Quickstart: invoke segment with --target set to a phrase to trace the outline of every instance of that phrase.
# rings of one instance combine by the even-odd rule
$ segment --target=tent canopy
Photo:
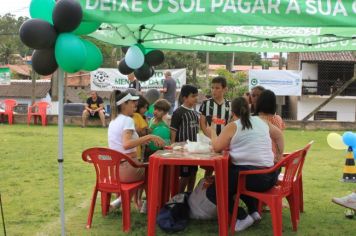
[[[129,46],[140,42],[147,48],[154,48],[180,50],[221,51],[274,52],[334,51],[356,50],[356,0],[235,0],[80,0],[84,13],[84,21],[102,22],[100,29],[89,35],[102,41],[117,45]]]

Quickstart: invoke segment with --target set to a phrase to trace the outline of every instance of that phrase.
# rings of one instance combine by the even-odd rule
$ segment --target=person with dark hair
[[[231,102],[223,97],[227,90],[227,83],[225,78],[221,76],[217,77],[213,78],[211,85],[211,90],[212,98],[205,100],[202,104],[199,110],[200,114],[200,127],[206,136],[210,137],[210,133],[207,130],[207,126],[211,125],[213,118],[221,119],[221,123],[215,126],[217,135],[219,135],[221,131],[227,124],[230,120],[231,116]]]
[[[259,97],[257,101],[255,113],[256,114],[261,118],[266,121],[270,123],[278,128],[282,131],[285,129],[285,125],[281,117],[278,115],[276,113],[277,106],[276,101],[276,97],[273,91],[269,90],[264,90]],[[274,154],[278,153],[277,148],[277,144],[272,141],[272,149]],[[274,162],[275,160],[275,163],[279,161],[279,160],[276,155]]]
[[[226,77],[218,76],[213,78],[211,84],[211,93],[212,97],[204,101],[203,102],[199,110],[200,114],[200,127],[204,134],[208,137],[210,137],[210,133],[208,132],[207,127],[210,126],[214,119],[219,119],[220,123],[215,126],[216,128],[215,132],[219,135],[221,131],[227,124],[231,118],[231,102],[223,97],[227,91],[227,82],[225,78]],[[202,167],[205,171],[205,178],[212,175],[213,171],[212,167]]]
[[[133,115],[132,117],[134,121],[136,131],[140,137],[141,137],[148,134],[148,124],[144,115],[148,108],[149,104],[147,100],[141,95],[139,95],[139,99],[138,99],[136,111]],[[137,145],[137,155],[139,159],[142,159],[142,149],[140,144],[138,147]]]
[[[184,85],[181,89],[180,97],[182,98],[183,104],[173,112],[170,128],[171,128],[171,143],[178,142],[193,141],[197,141],[197,135],[199,131],[199,119],[197,113],[194,109],[197,103],[198,95],[198,90],[195,86],[191,85]],[[184,192],[186,187],[188,187],[188,191],[192,191],[194,187],[197,169],[197,166],[181,166],[181,176],[179,186],[179,191]]]
[[[251,114],[255,114],[256,107],[257,101],[259,97],[261,94],[265,89],[263,86],[255,86],[257,87],[253,87],[251,90],[250,96],[251,100]]]
[[[154,133],[155,133],[155,129],[157,132],[157,129],[162,129],[164,126],[163,130],[168,131],[159,135],[166,142],[166,146],[170,144],[170,130],[168,125],[163,119],[163,118],[169,111],[171,107],[170,103],[165,99],[158,99],[154,104],[154,111],[153,113],[154,117],[150,120],[148,125],[149,131],[149,132]],[[151,142],[146,146],[144,160],[146,163],[148,160],[150,155],[151,155],[156,151],[162,148],[158,147],[157,147]]]
[[[146,135],[142,137],[139,137],[136,131],[134,122],[132,116],[136,109],[136,101],[140,98],[137,96],[133,96],[129,93],[125,92],[121,93],[119,91],[115,93],[115,98],[117,110],[117,117],[110,122],[108,130],[108,144],[109,148],[115,150],[124,154],[128,156],[134,160],[138,162],[137,157],[137,147],[150,141],[152,141],[158,146],[164,146],[164,141],[160,137],[153,135]],[[136,168],[132,166],[127,162],[123,161],[120,166],[120,178],[121,182],[126,183],[137,182],[135,181],[143,180],[145,175],[144,169],[140,168]],[[111,205],[114,207],[121,204],[118,198],[116,202],[115,200]]]
[[[222,131],[218,137],[214,131],[214,127],[208,127],[211,131],[212,145],[214,152],[220,152],[229,147],[230,160],[232,164],[229,168],[228,190],[229,206],[230,213],[232,213],[234,202],[234,195],[236,194],[239,171],[248,170],[254,170],[270,168],[274,165],[274,156],[272,150],[271,138],[275,141],[278,147],[278,156],[283,156],[284,144],[283,136],[280,130],[257,116],[250,116],[249,108],[246,99],[242,97],[237,97],[232,102],[232,110],[234,121],[228,124]],[[262,219],[257,210],[257,200],[251,197],[242,195],[241,197],[248,209],[248,213],[240,206],[238,210],[238,219],[235,225],[235,230],[241,231],[252,225],[256,221]],[[260,192],[266,191],[275,185],[278,179],[278,171],[273,173],[249,176],[246,180],[246,185],[248,190]],[[207,198],[216,205],[216,194],[215,185],[211,185],[207,190]],[[212,126],[216,125],[213,122]]]
[[[90,96],[87,100],[86,105],[85,103],[85,108],[82,114],[82,127],[85,127],[86,125],[86,121],[88,120],[89,116],[92,117],[99,117],[101,121],[103,127],[106,127],[105,119],[105,115],[104,104],[103,99],[99,96],[98,95],[96,91],[91,91],[90,94]]]

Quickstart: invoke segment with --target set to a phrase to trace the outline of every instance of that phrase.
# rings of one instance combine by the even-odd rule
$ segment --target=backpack
[[[187,227],[189,219],[189,210],[188,199],[189,193],[181,193],[176,195],[167,203],[164,206],[160,211],[157,217],[156,221],[158,225],[161,229],[167,233],[171,233],[178,232],[183,230]]]

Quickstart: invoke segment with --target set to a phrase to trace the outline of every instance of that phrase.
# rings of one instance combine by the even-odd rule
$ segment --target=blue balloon
[[[356,135],[353,133],[349,131],[347,132],[345,132],[342,137],[344,144],[350,147],[351,145],[351,147],[355,147],[356,145]]]
[[[145,58],[143,53],[139,47],[135,45],[129,48],[125,56],[125,61],[128,67],[129,67],[132,69],[137,69],[141,67],[144,63]]]

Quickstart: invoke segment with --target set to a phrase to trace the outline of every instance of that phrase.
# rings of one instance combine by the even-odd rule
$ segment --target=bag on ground
[[[172,233],[182,231],[188,226],[189,216],[188,193],[181,193],[176,195],[161,209],[157,218],[157,223],[162,230],[168,233]]]
[[[214,179],[215,178],[211,177],[206,179],[205,178],[201,179],[198,184],[190,195],[188,201],[189,206],[190,210],[190,218],[193,219],[199,219],[208,220],[217,218],[217,210],[216,205],[209,200],[206,195],[206,189],[213,183]]]

